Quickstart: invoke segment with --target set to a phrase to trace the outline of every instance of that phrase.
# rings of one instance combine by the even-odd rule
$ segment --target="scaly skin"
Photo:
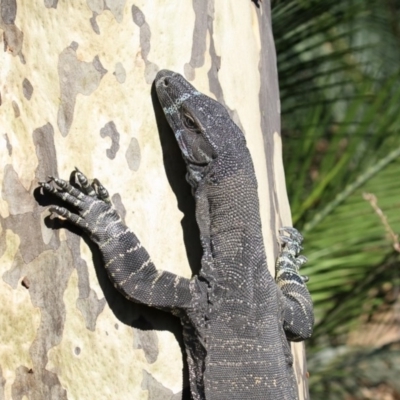
[[[268,271],[262,235],[255,173],[244,135],[231,119],[223,105],[200,93],[179,74],[164,70],[158,73],[155,81],[157,93],[167,119],[173,131],[187,166],[187,179],[193,188],[196,204],[196,218],[199,226],[203,250],[202,267],[199,274],[190,280],[165,271],[157,270],[137,238],[122,222],[109,200],[108,193],[97,179],[90,185],[83,173],[76,171],[80,190],[60,179],[52,178],[59,188],[43,182],[43,188],[77,209],[77,215],[61,207],[50,207],[51,211],[64,217],[84,230],[99,247],[108,273],[115,286],[129,299],[171,312],[181,318],[188,361],[191,390],[193,400],[298,399],[288,340],[301,341],[311,336],[313,322],[313,311],[311,299],[305,284],[306,279],[299,275],[298,270],[306,258],[300,255],[302,236],[293,228],[281,229],[282,251],[276,263],[276,283]]]

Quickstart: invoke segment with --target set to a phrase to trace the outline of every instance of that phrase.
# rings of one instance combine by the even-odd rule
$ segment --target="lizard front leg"
[[[149,255],[134,233],[128,229],[111,203],[107,191],[96,178],[91,185],[84,174],[77,170],[76,175],[79,185],[79,189],[61,179],[49,177],[58,186],[56,187],[44,182],[40,183],[44,191],[52,194],[78,211],[74,213],[63,207],[51,206],[50,211],[64,218],[80,228],[88,234],[91,240],[97,244],[104,260],[104,265],[113,284],[124,296],[130,300],[169,311],[175,311],[187,308],[191,301],[190,284],[189,280],[166,271],[157,270],[151,260]]]
[[[300,341],[311,337],[314,320],[312,301],[308,290],[305,284],[308,280],[308,277],[299,275],[299,268],[308,260],[302,255],[298,255],[302,249],[303,236],[294,228],[290,227],[285,227],[280,229],[282,245],[282,249],[276,261],[276,282],[284,297],[284,315],[284,329],[288,338],[293,341]]]

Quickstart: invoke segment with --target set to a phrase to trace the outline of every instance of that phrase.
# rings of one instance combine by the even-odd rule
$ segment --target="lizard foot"
[[[85,231],[95,243],[100,244],[115,236],[115,231],[119,232],[118,228],[122,223],[121,219],[117,212],[112,206],[108,192],[98,179],[94,179],[91,185],[85,175],[76,168],[75,177],[78,184],[76,188],[67,181],[54,177],[50,176],[48,182],[38,182],[44,191],[49,193],[61,200],[67,206],[72,206],[74,211],[70,211],[66,208],[57,206],[52,206],[48,209],[53,213],[67,220]],[[122,232],[127,228],[123,225]],[[50,185],[52,181],[56,185]]]
[[[277,279],[286,273],[294,273],[298,274],[300,267],[307,262],[307,258],[303,255],[299,255],[303,248],[302,246],[303,238],[299,231],[292,227],[283,227],[279,229],[280,237],[282,244],[282,248],[276,262],[276,274]],[[310,279],[306,276],[300,276],[299,276],[303,282],[307,282]]]

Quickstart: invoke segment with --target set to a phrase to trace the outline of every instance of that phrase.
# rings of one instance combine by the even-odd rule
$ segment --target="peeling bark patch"
[[[111,138],[112,144],[110,149],[107,149],[106,153],[108,158],[112,160],[113,159],[114,159],[120,147],[119,143],[120,135],[116,128],[114,121],[110,121],[100,130],[100,134],[102,138],[109,137]]]
[[[72,123],[77,93],[88,96],[96,90],[99,85],[102,78],[107,71],[104,69],[97,56],[90,63],[78,60],[76,54],[77,45],[74,41],[70,46],[63,50],[59,57],[58,70],[60,84],[61,100],[57,118],[59,130],[64,137],[68,134]]]
[[[153,363],[157,360],[159,352],[158,345],[158,337],[152,326],[144,317],[140,317],[137,323],[142,329],[134,329],[134,336],[133,349],[143,349],[146,359],[149,364]]]
[[[147,84],[152,84],[159,69],[157,65],[149,61],[148,57],[151,47],[150,43],[151,39],[151,33],[150,28],[145,19],[143,12],[136,6],[132,4],[132,15],[133,21],[140,29],[140,40],[141,54],[142,58],[145,63],[145,79]]]
[[[3,136],[6,142],[6,146],[9,156],[13,155],[12,154],[12,151],[13,149],[11,144],[7,133],[6,132]]]
[[[48,8],[55,8],[55,9],[57,8],[58,0],[44,0],[45,7]]]
[[[143,390],[147,390],[149,392],[148,396],[148,400],[161,400],[159,399],[168,400],[180,400],[182,396],[181,393],[174,394],[172,391],[164,386],[159,382],[149,373],[143,369],[143,378],[141,386]]]
[[[23,85],[22,83],[24,97],[29,101],[31,99],[33,91],[33,87],[28,79],[25,78],[23,81]]]
[[[11,215],[15,215],[27,213],[32,212],[35,206],[34,200],[29,192],[24,187],[21,183],[19,179],[18,175],[13,168],[11,164],[7,164],[4,169],[4,181],[2,189],[2,197],[8,204],[9,211]],[[19,201],[15,201],[16,198]]]
[[[136,138],[132,138],[129,145],[125,155],[127,160],[128,166],[132,171],[137,171],[139,168],[141,160],[141,155],[139,143],[137,139]]]
[[[94,332],[95,331],[96,323],[98,315],[102,312],[106,303],[105,298],[98,300],[96,293],[91,289],[88,297],[84,299],[78,299],[76,304],[78,308],[85,320],[86,328]]]
[[[123,63],[118,62],[115,66],[115,71],[113,74],[116,78],[117,81],[122,84],[123,83],[125,82],[126,78],[126,72],[122,64]]]
[[[0,3],[1,11],[1,15],[2,21],[6,24],[14,24],[16,16],[17,11],[17,7],[16,0],[2,0]]]
[[[15,101],[12,101],[12,106],[14,113],[15,118],[18,118],[20,115],[20,111],[18,105]]]

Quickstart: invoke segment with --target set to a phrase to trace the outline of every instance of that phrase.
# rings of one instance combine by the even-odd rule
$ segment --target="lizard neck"
[[[211,279],[216,279],[221,283],[228,278],[228,269],[236,268],[241,276],[251,282],[249,275],[253,275],[258,266],[265,262],[265,254],[263,259],[250,255],[257,246],[263,248],[263,244],[256,179],[253,166],[248,150],[245,146],[238,152],[229,152],[216,161],[206,178],[202,181],[195,193],[196,201],[196,217],[199,226],[203,251],[202,274],[206,276],[211,275]],[[245,257],[247,265],[241,265]],[[249,264],[248,260],[252,260],[253,266]],[[240,158],[234,156],[240,153]],[[264,254],[263,250],[257,254]]]

